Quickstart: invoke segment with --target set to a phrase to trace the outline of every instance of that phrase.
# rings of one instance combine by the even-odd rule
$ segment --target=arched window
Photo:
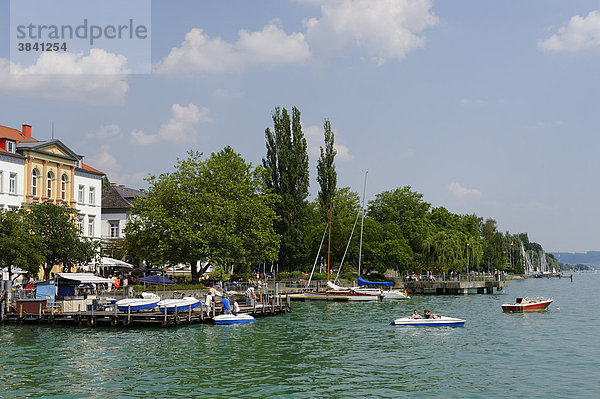
[[[63,174],[61,177],[61,198],[62,200],[66,200],[67,196],[67,186],[68,178],[66,174]]]
[[[32,196],[37,197],[38,195],[38,189],[37,191],[38,185],[38,179],[40,176],[39,170],[36,168],[34,168],[32,172]]]
[[[47,195],[45,195],[49,198],[52,198],[52,183],[54,176],[54,175],[51,171],[47,173]]]

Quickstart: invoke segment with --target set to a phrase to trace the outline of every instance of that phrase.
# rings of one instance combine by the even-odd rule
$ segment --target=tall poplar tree
[[[318,194],[318,199],[322,215],[326,214],[335,192],[337,181],[337,175],[334,162],[336,153],[337,153],[334,147],[334,134],[331,129],[331,125],[329,120],[324,120],[324,134],[325,148],[320,147],[320,157],[317,164],[317,180],[320,186],[320,190]]]
[[[303,224],[307,216],[307,208],[306,199],[308,195],[309,179],[309,167],[306,140],[302,131],[300,119],[300,112],[296,107],[292,107],[292,118],[285,108],[276,107],[272,115],[273,123],[273,131],[269,127],[265,131],[265,139],[267,152],[262,164],[268,172],[267,186],[279,197],[276,207],[276,211],[280,219],[275,222],[275,231],[282,236],[278,261],[283,268],[292,269],[299,265],[306,257],[305,244]]]

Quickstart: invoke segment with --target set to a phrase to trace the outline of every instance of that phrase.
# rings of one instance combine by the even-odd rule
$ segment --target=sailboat
[[[329,227],[329,235],[327,273],[328,275],[327,290],[316,292],[304,292],[304,299],[317,300],[350,301],[376,301],[381,299],[381,290],[377,289],[357,287],[342,287],[336,284],[344,260],[360,213],[357,216],[343,257],[334,282],[329,281],[329,261],[331,234],[331,226],[332,204],[330,204]],[[310,284],[314,270],[327,230],[326,228],[311,273],[307,286]],[[362,242],[362,222],[361,225],[361,237],[359,255],[359,271],[360,269]],[[364,192],[363,195],[363,206],[361,210],[364,222]],[[366,185],[366,173],[365,175],[365,187]]]

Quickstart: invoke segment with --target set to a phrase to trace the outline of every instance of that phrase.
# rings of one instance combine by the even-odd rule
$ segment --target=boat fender
[[[132,321],[130,319],[126,318],[124,318],[122,322],[123,326],[127,326],[131,325]]]
[[[119,321],[117,317],[112,317],[110,321],[110,325],[113,326],[113,327],[118,325],[119,323]]]
[[[162,327],[168,327],[169,325],[169,321],[167,320],[163,320],[161,323]]]
[[[75,322],[78,324],[82,323],[81,322],[81,316],[80,314],[76,314],[75,317]]]
[[[86,322],[87,326],[92,327],[96,325],[96,321],[95,317],[91,317],[86,320]]]

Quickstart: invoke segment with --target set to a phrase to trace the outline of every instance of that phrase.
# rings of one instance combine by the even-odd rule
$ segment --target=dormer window
[[[15,153],[15,142],[7,140],[6,143],[6,151],[10,153]]]

